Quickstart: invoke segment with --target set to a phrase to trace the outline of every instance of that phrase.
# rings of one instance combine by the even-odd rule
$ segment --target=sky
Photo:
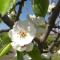
[[[22,19],[25,20],[26,20],[27,16],[27,14],[33,14],[30,2],[31,1],[27,0],[25,3],[25,5],[22,11],[22,15],[21,13],[20,19],[24,18]]]
[[[9,29],[9,28],[6,24],[2,22],[1,24],[0,22],[0,30]]]
[[[22,8],[22,13],[19,18],[22,20],[26,20],[27,18],[27,14],[30,13],[28,14],[33,14],[30,2],[30,0],[27,0],[24,5],[23,10]],[[0,24],[0,30],[4,29],[8,29],[9,27],[5,24],[3,22],[1,23]],[[18,5],[16,8],[16,11],[18,11]],[[16,0],[18,1],[20,0]]]

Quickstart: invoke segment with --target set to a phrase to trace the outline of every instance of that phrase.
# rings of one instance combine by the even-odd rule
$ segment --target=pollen
[[[27,32],[22,30],[22,31],[19,32],[20,37],[24,37],[23,38],[27,36]]]

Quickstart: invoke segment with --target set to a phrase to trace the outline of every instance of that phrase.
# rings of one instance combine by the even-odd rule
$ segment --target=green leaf
[[[51,58],[51,60],[60,60],[60,54],[56,53],[54,53]]]
[[[40,52],[37,46],[34,46],[34,47],[33,51],[27,53],[32,57],[32,60],[42,60],[41,57]]]
[[[2,19],[0,19],[0,24],[2,21]]]
[[[0,0],[0,13],[3,15],[5,15],[9,8],[11,1],[12,0]]]
[[[32,0],[33,4],[32,2],[32,8],[36,16],[40,16],[44,17],[45,16],[47,12],[49,2],[48,4],[48,0]]]
[[[39,25],[39,27],[45,29],[46,27],[46,25]]]
[[[12,47],[10,43],[1,51],[0,56],[1,57],[7,53]]]
[[[21,52],[17,51],[17,60],[23,60],[23,52]]]
[[[10,43],[11,43],[11,41],[9,37],[8,38],[8,33],[7,32],[1,33],[0,34],[0,54],[2,50]]]
[[[16,2],[16,0],[13,0],[13,4],[17,3]]]

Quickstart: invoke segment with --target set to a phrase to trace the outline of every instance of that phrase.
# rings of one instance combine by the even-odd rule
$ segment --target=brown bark
[[[11,29],[7,29],[5,30],[0,30],[0,33],[7,32]]]
[[[14,20],[10,20],[10,18],[6,15],[2,17],[1,17],[4,23],[6,23],[11,29],[13,26],[15,21]]]
[[[58,17],[60,10],[60,0],[59,0],[56,6],[52,12],[52,14],[49,18],[49,26],[47,27],[46,34],[45,32],[43,39],[44,37],[43,42],[48,38],[46,37],[48,37],[50,32],[55,25],[56,18]]]

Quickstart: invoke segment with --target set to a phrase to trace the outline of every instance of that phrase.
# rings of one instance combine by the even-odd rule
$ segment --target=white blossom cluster
[[[49,3],[48,12],[51,12],[53,10],[51,9],[55,7],[55,3],[51,3],[50,5]]]
[[[36,17],[35,15],[29,15],[30,21],[34,22],[32,23],[36,25],[34,26],[37,26],[45,24],[45,19],[42,17],[38,17],[40,16]]]
[[[14,49],[20,51],[28,51],[26,52],[32,51],[33,47],[34,44],[32,42],[35,36],[36,36],[37,28],[36,29],[35,25],[39,25],[41,22],[40,21],[45,19],[43,17],[40,18],[40,20],[38,16],[36,20],[36,16],[34,15],[30,15],[30,17],[32,21],[29,20],[25,21],[20,21],[22,20],[15,22],[15,23],[13,27],[9,32],[10,33],[8,33],[10,38],[11,38],[12,43],[11,44]]]
[[[10,30],[9,33],[8,33],[10,38],[11,38],[12,43],[10,44],[14,47],[13,48],[19,51],[29,51],[33,49],[33,45],[32,40],[33,40],[35,36],[36,30],[33,24],[28,21],[22,22],[24,21],[19,21],[15,22],[15,23],[13,27],[14,28]]]

